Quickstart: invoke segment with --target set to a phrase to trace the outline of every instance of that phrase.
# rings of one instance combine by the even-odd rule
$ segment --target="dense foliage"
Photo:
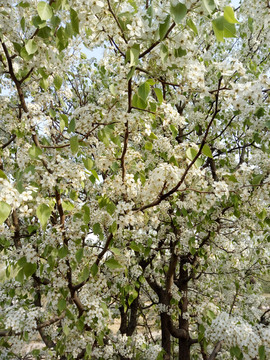
[[[243,0],[238,9],[225,0],[160,1],[156,0],[2,0],[0,4],[0,72],[1,76],[0,131],[0,243],[2,274],[0,296],[0,359],[22,359],[30,349],[35,359],[177,359],[181,360],[246,359],[270,359],[269,310],[261,293],[261,281],[269,268],[270,132],[269,101],[270,6],[267,0]],[[102,48],[104,52],[101,60],[89,59],[84,53]]]

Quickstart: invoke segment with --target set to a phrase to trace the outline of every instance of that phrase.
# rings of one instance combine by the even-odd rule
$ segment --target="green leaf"
[[[72,118],[69,124],[67,132],[68,131],[70,133],[75,131],[76,123],[75,124],[75,120],[76,119]]]
[[[52,29],[50,27],[46,26],[43,28],[39,29],[38,33],[37,35],[42,38],[44,39],[48,39],[51,35],[51,33]]]
[[[80,281],[85,281],[89,278],[90,272],[89,266],[87,265],[83,270],[81,274],[80,275]]]
[[[65,122],[61,117],[60,122],[60,132],[62,133],[66,125],[65,126]]]
[[[234,23],[239,23],[235,17],[234,11],[230,6],[226,6],[224,9],[224,17],[227,22],[228,20],[228,22],[233,24]]]
[[[198,151],[193,148],[188,148],[186,152],[187,157],[192,161],[196,156],[198,152]]]
[[[131,293],[129,295],[128,302],[129,306],[131,305],[134,300],[138,297],[138,293],[134,288]]]
[[[177,134],[178,136],[178,131],[176,127],[172,124],[170,124],[170,129],[174,138],[176,138]]]
[[[149,134],[149,139],[154,140],[158,139],[158,138],[152,131],[150,135]]]
[[[170,12],[176,24],[179,24],[186,15],[187,13],[187,9],[185,5],[179,2],[178,4],[174,6],[171,3]]]
[[[72,211],[70,210],[74,209],[74,204],[69,201],[62,201],[62,206],[64,211]]]
[[[145,149],[149,151],[152,151],[153,147],[153,146],[152,142],[146,141],[145,144]]]
[[[223,23],[224,31],[224,37],[228,38],[235,37],[236,33],[236,30],[235,25],[228,22],[224,19],[224,25]]]
[[[121,249],[113,247],[109,249],[111,250],[110,251],[114,253],[115,255],[120,256],[121,254]]]
[[[63,245],[62,247],[58,249],[58,257],[61,259],[67,256],[68,252],[68,249],[66,245]]]
[[[40,87],[45,91],[48,89],[49,85],[49,83],[47,79],[42,78],[39,83]]]
[[[59,90],[61,88],[63,81],[62,77],[58,75],[57,74],[54,78],[54,83],[56,90]]]
[[[262,360],[266,360],[265,346],[264,345],[260,345],[259,348],[259,352],[258,350],[259,354],[259,359]]]
[[[39,205],[36,211],[37,216],[44,231],[45,227],[46,229],[47,222],[50,217],[51,213],[51,208],[45,204],[40,204],[42,205]]]
[[[36,43],[33,39],[31,39],[27,41],[25,45],[25,48],[28,54],[31,55],[35,53],[37,51],[38,47]]]
[[[64,28],[62,26],[57,30],[56,35],[56,41],[57,49],[60,51],[64,50],[68,45],[68,37],[66,32]]]
[[[132,241],[129,246],[130,246],[130,248],[136,252],[140,252],[140,247],[134,242],[136,241]]]
[[[141,84],[138,89],[138,94],[141,99],[142,99],[145,103],[148,96],[150,91],[150,86],[146,81],[145,83]]]
[[[97,170],[92,169],[90,170],[92,174],[96,180],[99,180],[99,177],[96,171]]]
[[[0,169],[0,178],[7,179],[8,179],[5,173],[3,173],[5,172]]]
[[[53,13],[50,5],[47,3],[43,1],[40,1],[37,6],[37,10],[39,15],[42,20],[48,20],[52,17]]]
[[[181,57],[186,55],[187,53],[187,51],[186,50],[181,48],[180,46],[178,49],[174,49],[174,56],[177,57]]]
[[[68,324],[65,324],[63,327],[63,331],[66,336],[68,336],[68,335],[70,331]]]
[[[109,228],[110,232],[114,235],[117,231],[117,223],[115,220],[113,223]]]
[[[70,8],[70,16],[72,28],[74,32],[74,33],[79,34],[79,20],[77,12],[72,8]]]
[[[209,14],[213,14],[212,13],[215,9],[216,8],[215,3],[215,1],[213,0],[202,0],[203,4],[205,8],[208,12]]]
[[[196,26],[192,20],[192,18],[191,20],[190,18],[186,20],[186,24],[191,28],[196,35],[198,35],[198,31]]]
[[[166,15],[168,16],[166,17],[164,22],[162,23],[160,23],[159,28],[159,32],[160,40],[163,40],[165,37],[170,26],[170,15]]]
[[[99,223],[95,223],[93,226],[93,231],[95,235],[99,235],[100,239],[102,240],[104,236],[103,233],[103,232]]]
[[[132,106],[140,109],[146,109],[147,105],[147,102],[144,102],[142,98],[141,98],[135,93],[132,99]]]
[[[16,280],[17,281],[21,283],[23,282],[24,278],[24,269],[22,268],[17,274],[15,278]]]
[[[257,109],[254,115],[259,118],[263,117],[265,114],[265,109],[262,107],[261,107]]]
[[[9,215],[11,210],[11,206],[5,202],[4,201],[0,201],[0,225],[2,225],[6,219],[7,219]]]
[[[206,156],[210,158],[214,158],[213,157],[210,147],[206,144],[205,144],[202,149],[202,153]]]
[[[154,91],[158,100],[158,101],[160,105],[163,101],[163,94],[161,89],[159,88],[154,88]]]
[[[57,306],[59,311],[61,312],[66,309],[66,300],[62,298],[61,297],[58,301],[58,302]]]
[[[92,159],[88,157],[89,158],[84,158],[83,161],[84,165],[87,170],[91,171],[92,167],[93,167],[94,163]]]
[[[214,32],[218,41],[224,41],[224,37],[227,38],[234,37],[236,33],[236,29],[234,24],[229,23],[224,17],[225,16],[221,16],[216,19],[212,21],[212,24]]]
[[[122,266],[118,261],[113,258],[110,259],[105,262],[105,264],[108,268],[113,269],[122,268]]]
[[[132,77],[135,71],[136,67],[137,66],[132,66],[130,70],[127,75],[127,80],[130,80]]]
[[[76,251],[75,257],[78,263],[81,262],[81,261],[83,257],[83,248],[80,248],[80,249]]]
[[[116,208],[115,204],[111,201],[106,205],[106,209],[107,211],[110,215],[114,215],[112,214],[114,213]]]
[[[23,268],[24,273],[27,278],[34,274],[37,268],[37,264],[35,263],[26,263]]]
[[[70,138],[70,145],[73,156],[74,155],[78,152],[79,147],[78,138],[77,136],[74,136]]]
[[[138,65],[139,61],[140,49],[140,45],[138,44],[134,44],[129,50],[130,63],[130,67]]]
[[[91,267],[90,271],[92,276],[95,277],[98,272],[98,266],[95,262]]]
[[[160,47],[160,56],[163,63],[165,63],[168,57],[168,48],[163,44],[161,44]]]
[[[258,185],[262,182],[261,181],[264,177],[264,175],[260,174],[258,175],[254,175],[254,176],[251,182],[252,185]]]

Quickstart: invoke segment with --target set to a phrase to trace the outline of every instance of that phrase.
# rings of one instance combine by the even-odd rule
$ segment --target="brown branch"
[[[20,82],[15,75],[12,62],[11,56],[10,56],[7,48],[4,42],[1,41],[2,47],[4,51],[7,61],[8,65],[9,73],[17,89],[18,95],[20,100],[21,106],[25,112],[26,113],[28,113],[28,109],[25,101],[23,92],[21,87],[21,83]]]
[[[65,312],[63,312],[62,315],[59,316],[46,321],[37,325],[36,329],[39,330],[43,328],[47,327],[61,320],[65,317]]]
[[[112,8],[109,0],[107,0],[108,5],[109,9],[109,10],[111,13],[117,24],[117,25],[121,32],[122,36],[122,37],[127,45],[127,43],[128,43],[123,30],[119,21]]]
[[[219,341],[216,345],[208,359],[209,360],[214,360],[216,357],[218,353],[221,349],[221,348],[223,341]]]
[[[20,232],[20,226],[18,216],[16,210],[14,209],[12,213],[12,217],[13,223],[15,229],[13,238],[14,240],[14,244],[16,249],[22,248],[21,247]]]
[[[65,218],[65,216],[63,208],[60,194],[57,189],[55,189],[55,193],[56,203],[60,218],[60,224],[62,229],[64,228]]]
[[[2,149],[6,148],[6,147],[16,139],[16,135],[14,134],[6,143],[1,146]]]
[[[41,149],[41,145],[40,144],[36,133],[35,132],[32,136],[32,138],[36,146],[40,149]],[[53,174],[53,172],[50,168],[49,170],[48,163],[43,159],[41,159],[41,161],[43,165],[48,172],[48,173]]]
[[[125,55],[121,50],[117,44],[115,42],[113,38],[109,35],[108,36],[110,41],[114,46],[119,53],[124,57],[125,57]]]
[[[113,234],[111,233],[110,233],[107,239],[103,249],[102,250],[98,255],[96,260],[95,263],[98,266],[103,257],[108,250],[113,238]],[[78,284],[73,286],[73,290],[76,291],[80,289],[82,287],[89,281],[90,277],[90,275],[87,279]]]
[[[19,80],[20,85],[21,84],[30,76],[34,69],[33,66],[29,71],[23,78]]]
[[[203,138],[198,152],[194,158],[187,167],[184,173],[179,181],[176,186],[174,186],[171,190],[164,194],[160,195],[157,199],[150,203],[139,208],[134,208],[133,211],[144,211],[144,210],[157,205],[177,191],[184,181],[189,171],[201,154],[202,152],[203,146],[205,145],[208,134],[211,126],[218,112],[219,112],[218,107],[219,92],[214,96],[216,97],[215,104],[215,109],[211,119],[208,125]],[[218,83],[218,86],[220,86],[222,80],[221,76]]]
[[[157,42],[155,42],[147,49],[142,53],[139,56],[139,58],[145,57],[144,56],[152,51],[155,47],[161,43],[161,41],[167,38],[169,34],[175,26],[176,24],[175,25],[174,21],[170,27],[162,40],[161,39],[156,41]]]
[[[231,124],[234,119],[235,119],[236,115],[234,115],[230,120],[223,130],[215,137],[208,142],[212,142],[221,136],[227,129]]]

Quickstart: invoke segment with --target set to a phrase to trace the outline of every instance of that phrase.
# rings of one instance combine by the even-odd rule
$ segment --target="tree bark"
[[[162,342],[162,347],[165,352],[164,356],[163,357],[164,360],[170,360],[171,358],[171,336],[169,328],[168,317],[167,313],[161,313],[160,316],[161,320],[161,324]]]
[[[179,303],[179,307],[181,311],[181,313],[179,317],[179,329],[183,329],[184,330],[189,334],[189,323],[188,319],[185,318],[185,314],[187,313],[188,307],[188,299],[187,295],[188,289],[188,276],[188,272],[184,267],[185,264],[181,261],[180,262],[179,285],[179,289],[182,293],[182,297]],[[178,359],[181,360],[190,360],[190,347],[189,336],[186,338],[179,338],[179,342]]]

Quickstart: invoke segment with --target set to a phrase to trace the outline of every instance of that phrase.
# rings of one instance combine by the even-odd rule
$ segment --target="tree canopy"
[[[0,73],[1,77],[0,128],[0,249],[1,253],[0,326],[0,359],[23,359],[28,352],[36,359],[104,359],[139,360],[160,359],[199,360],[229,359],[265,360],[270,358],[269,310],[262,295],[261,281],[269,270],[270,238],[270,159],[269,74],[270,32],[269,1],[242,0],[236,10],[229,1],[219,0],[136,0],[22,0],[2,0],[0,4]],[[103,54],[100,60],[88,57],[89,52],[102,48]]]

